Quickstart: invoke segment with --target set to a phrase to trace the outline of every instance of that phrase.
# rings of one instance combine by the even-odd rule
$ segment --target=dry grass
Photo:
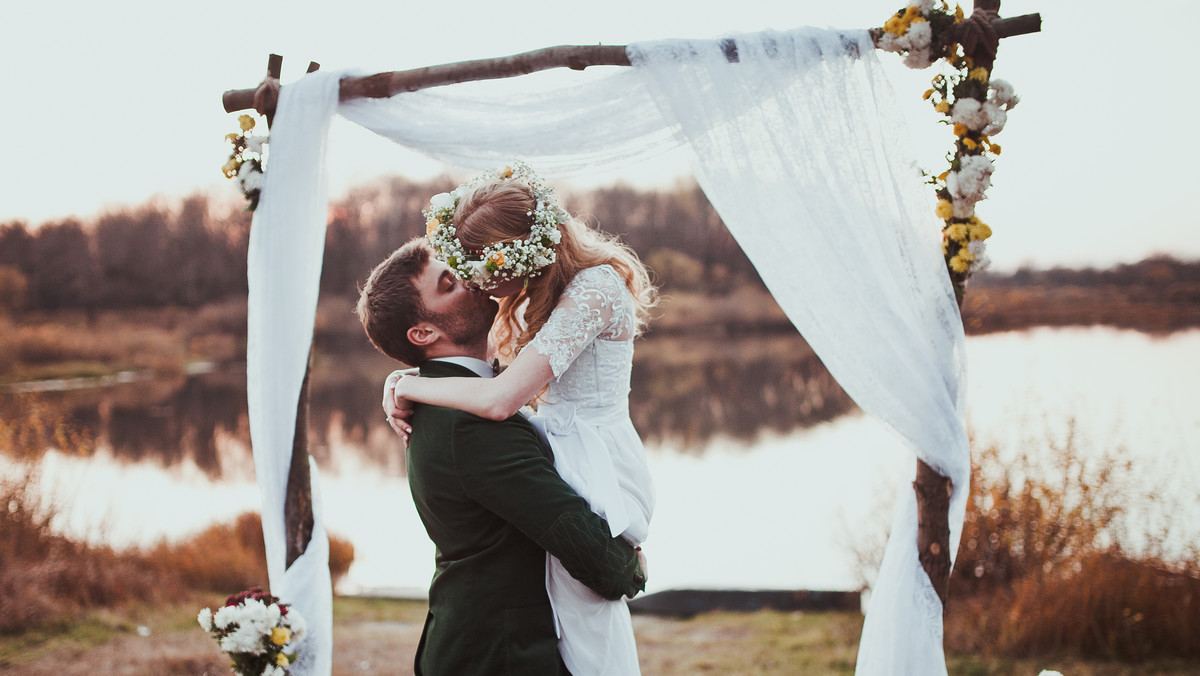
[[[750,614],[710,613],[685,620],[638,615],[633,618],[643,675],[649,676],[742,675],[853,675],[862,616],[856,613],[788,613],[764,611]],[[18,638],[0,636],[0,673],[27,676],[117,674],[132,676],[158,676],[165,674],[212,676],[228,674],[226,663],[215,643],[194,623],[197,608],[216,604],[221,599],[194,597],[177,604],[136,605],[121,611],[88,614],[60,634]],[[334,676],[411,676],[412,664],[426,611],[425,602],[370,599],[334,598]],[[975,676],[1020,674],[1031,676],[1048,667],[1070,676],[1199,676],[1200,663],[1162,660],[1132,666],[1116,662],[1068,658],[1046,659],[988,658],[950,655],[948,662],[950,674]]]
[[[111,608],[121,609],[131,604],[179,601],[201,590],[225,595],[258,585],[266,587],[265,557],[260,519],[256,514],[243,514],[232,524],[217,524],[186,541],[172,544],[164,543],[147,550],[119,551],[72,541],[54,533],[54,508],[40,497],[34,472],[0,479],[0,549],[0,634],[23,634],[72,625],[84,611]],[[347,542],[331,536],[329,565],[335,581],[347,572],[353,560],[353,547]]]
[[[1043,452],[1004,457],[993,448],[976,452],[971,497],[951,589],[946,638],[948,648],[962,653],[1015,656],[1064,655],[1139,662],[1153,658],[1200,660],[1200,556],[1195,548],[1171,551],[1172,526],[1184,526],[1171,518],[1181,508],[1192,514],[1195,505],[1169,503],[1134,481],[1134,466],[1120,451],[1090,455],[1077,448],[1073,432],[1060,441],[1048,441]]]

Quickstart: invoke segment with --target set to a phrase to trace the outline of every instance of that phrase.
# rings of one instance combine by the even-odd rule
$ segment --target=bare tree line
[[[76,309],[89,311],[173,306],[194,307],[246,293],[246,254],[251,216],[205,195],[192,195],[171,206],[156,202],[107,213],[88,220],[70,218],[31,226],[18,220],[0,225],[0,312]],[[670,189],[651,191],[621,185],[563,195],[566,208],[626,242],[647,261],[662,288],[720,294],[741,284],[761,284],[753,268],[695,183],[682,183]],[[422,210],[430,195],[454,187],[450,178],[421,182],[392,178],[359,188],[331,204],[321,284],[322,294],[352,298],[371,267],[407,240],[424,233]],[[972,283],[984,287],[1048,285],[1144,287],[1161,290],[1165,285],[1184,284],[1192,291],[1200,281],[1200,263],[1157,257],[1104,270],[1023,269],[1009,275],[981,274]]]

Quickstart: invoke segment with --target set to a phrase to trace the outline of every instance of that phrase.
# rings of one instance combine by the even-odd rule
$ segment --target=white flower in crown
[[[568,215],[558,206],[553,188],[544,184],[528,165],[522,162],[516,162],[504,168],[487,172],[461,185],[451,192],[434,195],[423,213],[427,220],[426,236],[438,259],[446,262],[459,278],[488,291],[508,280],[539,275],[543,268],[555,262],[556,254],[553,247],[561,241],[559,226],[567,221]],[[535,209],[527,214],[532,220],[529,237],[514,241],[489,244],[481,250],[467,250],[458,238],[453,219],[458,203],[477,187],[494,180],[510,180],[528,188],[535,200]]]

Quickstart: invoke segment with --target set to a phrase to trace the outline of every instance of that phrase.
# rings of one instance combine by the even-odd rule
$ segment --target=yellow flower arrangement
[[[982,222],[977,221],[969,226],[969,236],[971,240],[985,240],[991,237],[992,233],[990,226]]]
[[[291,631],[286,627],[277,626],[273,628],[272,627],[270,639],[275,645],[282,646],[287,644],[291,637]]]
[[[980,67],[956,40],[954,26],[967,19],[963,7],[943,0],[936,4],[928,1],[909,0],[908,5],[888,18],[883,27],[885,37],[878,43],[881,49],[906,55],[905,63],[914,68],[922,68],[943,58],[950,67],[944,72],[934,75],[930,87],[921,94],[951,128],[955,142],[946,157],[950,167],[936,176],[931,172],[925,175],[939,197],[934,213],[943,223],[943,254],[958,291],[970,275],[988,264],[982,241],[991,237],[991,228],[974,217],[974,206],[984,198],[993,169],[989,156],[999,156],[1002,148],[988,137],[1003,130],[1007,112],[1017,101],[1010,84],[991,81],[990,65]],[[919,21],[925,21],[929,31],[921,30],[922,42],[897,40]],[[929,44],[926,52],[920,52],[921,44]]]
[[[944,220],[948,220],[953,217],[953,204],[948,200],[940,199],[937,204],[935,212],[938,218]]]
[[[503,252],[496,251],[489,256],[489,260],[493,263],[498,267],[502,267],[505,262],[505,258]]]
[[[948,239],[958,242],[966,242],[969,236],[969,230],[967,224],[963,223],[954,223],[945,227],[945,232]]]
[[[282,667],[287,667],[290,662],[286,654],[280,653],[276,656],[275,661],[276,665]]]
[[[257,125],[253,116],[243,114],[238,117],[240,133],[230,133],[225,135],[225,140],[233,146],[228,160],[220,169],[227,179],[236,179],[240,190],[248,202],[246,210],[253,211],[257,206],[263,183],[265,167],[267,136],[250,136],[250,131]]]

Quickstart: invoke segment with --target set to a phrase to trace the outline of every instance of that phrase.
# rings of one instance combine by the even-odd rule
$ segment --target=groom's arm
[[[644,591],[645,578],[638,561],[637,551],[624,539],[611,537],[608,526],[559,476],[543,453],[536,432],[524,421],[515,417],[505,421],[493,422],[470,416],[461,416],[454,426],[452,441],[456,462],[464,488],[478,502],[515,526],[540,546],[558,558],[570,574],[602,597],[612,600]]]

